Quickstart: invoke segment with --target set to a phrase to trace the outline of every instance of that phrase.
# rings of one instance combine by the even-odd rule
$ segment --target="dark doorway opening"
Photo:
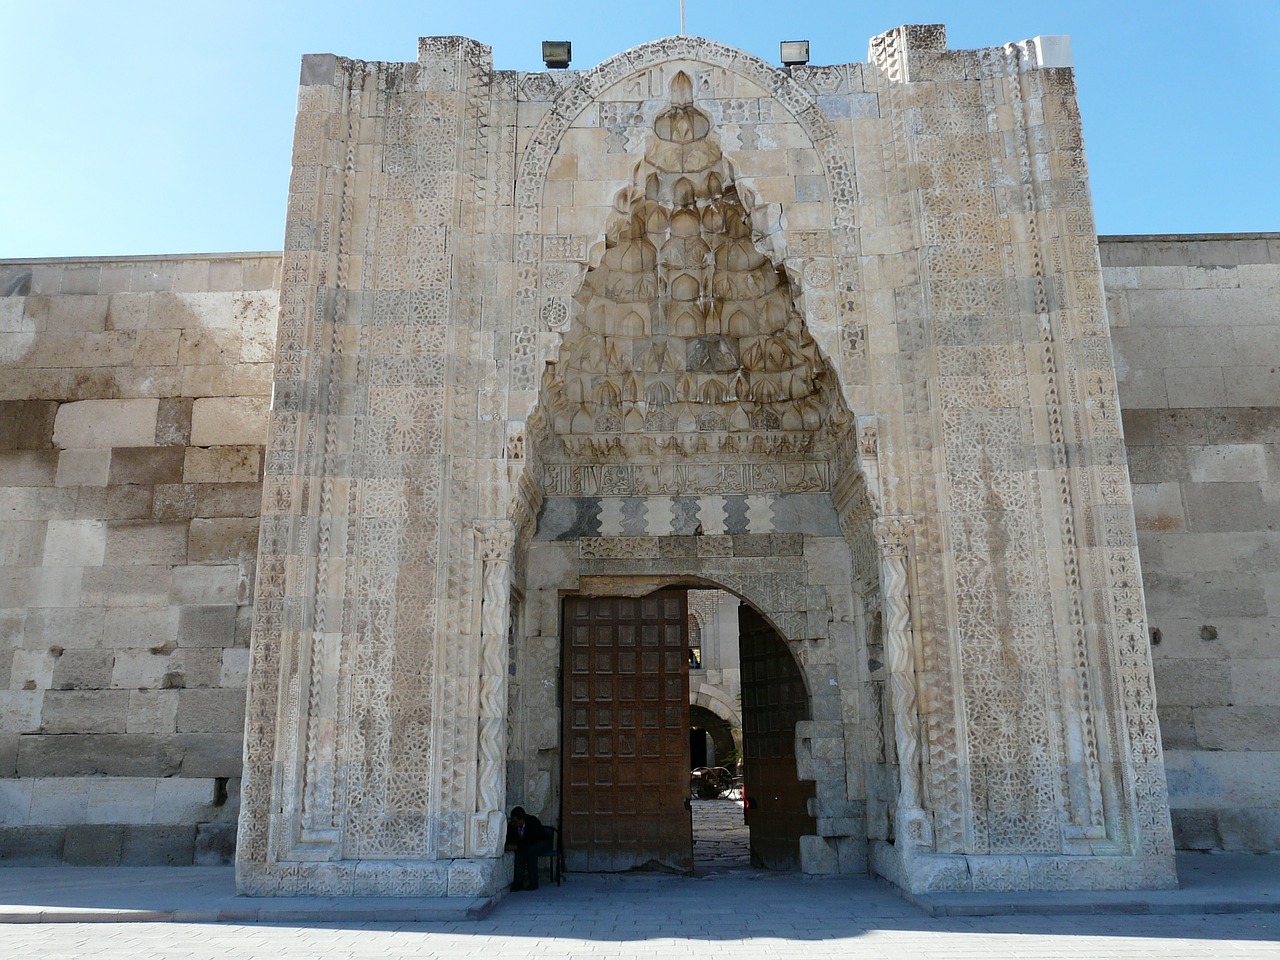
[[[803,676],[784,639],[754,609],[743,603],[739,608],[739,635],[742,677],[743,728],[743,785],[753,864],[776,870],[798,870],[800,866],[800,836],[816,833],[816,822],[808,811],[808,800],[815,796],[815,783],[798,778],[795,751],[795,723],[809,719],[809,699]]]
[[[705,707],[693,703],[690,707],[691,764],[693,768],[708,766],[725,767],[736,773],[738,759],[730,723]]]
[[[709,747],[709,738],[707,732],[704,728],[695,725],[690,727],[690,763],[692,768],[706,767],[714,757],[714,753]]]

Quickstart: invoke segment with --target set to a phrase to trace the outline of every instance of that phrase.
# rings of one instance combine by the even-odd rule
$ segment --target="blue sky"
[[[0,61],[7,77],[0,101],[0,258],[274,250],[281,247],[299,60],[304,53],[330,52],[367,60],[413,60],[418,35],[467,35],[491,46],[499,69],[540,69],[539,40],[571,39],[575,68],[588,68],[630,45],[679,32],[679,2],[462,2],[221,0],[205,3],[0,0]],[[881,4],[687,0],[687,30],[776,61],[779,40],[810,38],[814,64],[865,60],[868,38],[901,23],[946,23],[952,48],[992,46],[1041,34],[1072,36],[1098,227],[1101,234],[1280,231],[1280,73],[1272,55],[1280,26],[1280,0],[1001,2],[902,2]]]

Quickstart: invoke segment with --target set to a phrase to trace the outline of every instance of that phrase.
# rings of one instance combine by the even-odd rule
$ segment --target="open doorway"
[[[816,830],[807,803],[814,795],[814,783],[798,779],[795,749],[796,724],[809,718],[808,695],[800,669],[785,641],[757,611],[726,591],[690,590],[689,601],[691,650],[690,708],[694,851],[696,869],[713,870],[755,866],[784,871],[800,868],[799,838]],[[699,764],[698,747],[706,754]]]
[[[751,868],[749,835],[741,798],[741,678],[738,636],[738,598],[725,590],[689,590],[691,767],[690,788],[695,872],[702,875]]]
[[[759,613],[728,592],[676,587],[636,598],[565,596],[563,652],[563,844],[567,869],[608,872],[660,868],[683,872],[759,867],[792,871],[800,866],[799,837],[815,830],[807,809],[814,785],[798,779],[795,751],[796,723],[809,717],[805,683],[787,644]]]

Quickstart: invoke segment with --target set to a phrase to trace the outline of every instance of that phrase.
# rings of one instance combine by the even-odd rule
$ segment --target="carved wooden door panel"
[[[795,752],[795,723],[809,717],[808,695],[801,672],[784,640],[757,612],[743,603],[739,608],[739,628],[743,715],[744,792],[751,802],[747,814],[753,863],[773,869],[795,870],[800,868],[799,837],[816,832],[815,820],[808,813],[808,800],[816,795],[813,782],[798,779]]]
[[[567,597],[564,604],[563,848],[567,870],[622,871],[655,863],[685,872],[693,869],[691,816],[684,806],[689,780],[689,744],[686,592],[682,590],[663,590],[642,598]]]

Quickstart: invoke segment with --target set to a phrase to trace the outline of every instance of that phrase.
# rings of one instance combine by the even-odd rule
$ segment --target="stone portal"
[[[507,883],[502,814],[514,801],[553,819],[562,802],[558,687],[562,595],[639,597],[665,586],[720,586],[747,600],[783,638],[809,692],[809,716],[795,723],[796,779],[812,784],[799,866],[817,872],[877,872],[910,890],[1170,886],[1174,881],[1167,801],[1128,478],[1072,73],[1058,43],[1026,42],[976,51],[947,50],[942,27],[901,27],[872,40],[868,62],[782,70],[703,38],[677,37],[639,46],[582,73],[495,72],[488,49],[462,38],[424,38],[416,63],[375,64],[324,56],[304,60],[289,205],[274,398],[264,486],[238,862],[239,886],[250,893],[489,894]]]

